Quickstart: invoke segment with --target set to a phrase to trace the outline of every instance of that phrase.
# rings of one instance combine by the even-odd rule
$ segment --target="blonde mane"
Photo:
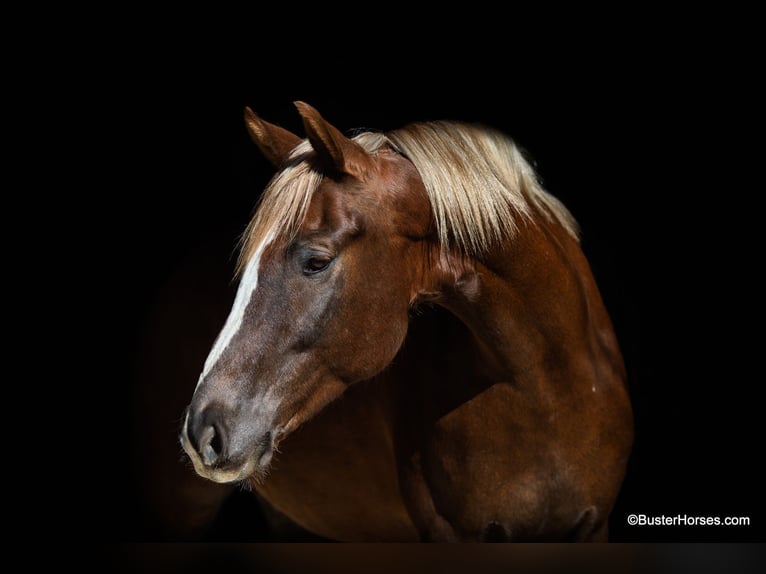
[[[565,206],[541,187],[534,171],[511,139],[497,131],[481,126],[452,122],[439,121],[413,124],[388,134],[388,138],[400,152],[414,164],[422,179],[430,199],[441,244],[448,247],[453,240],[456,247],[470,255],[480,256],[518,232],[518,219],[532,220],[532,206],[538,208],[547,218],[556,220],[576,238],[578,234],[577,224]]]
[[[564,227],[573,237],[578,238],[578,226],[572,215],[562,203],[542,188],[533,169],[512,140],[499,132],[482,126],[444,121],[414,123],[389,133],[363,132],[352,139],[374,156],[383,146],[390,146],[411,161],[421,176],[431,203],[439,241],[445,248],[454,247],[471,256],[481,256],[503,241],[512,238],[518,231],[520,219],[531,221],[535,210]],[[255,214],[243,235],[238,268],[240,272],[257,248],[271,237],[293,237],[302,223],[314,192],[321,184],[322,174],[314,169],[308,159],[314,155],[310,143],[305,140],[293,150],[289,164],[274,177],[265,189]]]

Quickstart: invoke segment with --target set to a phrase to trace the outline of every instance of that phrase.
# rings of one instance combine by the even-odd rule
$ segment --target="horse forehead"
[[[369,192],[361,187],[357,182],[349,181],[324,180],[314,194],[309,205],[302,227],[303,232],[311,232],[330,228],[335,229],[351,224],[366,210],[365,206]]]
[[[377,218],[381,215],[380,209],[389,209],[394,211],[398,208],[411,212],[418,206],[428,208],[427,194],[419,174],[413,165],[403,157],[392,151],[380,152],[376,169],[370,172],[365,180],[361,181],[351,176],[344,176],[337,179],[325,177],[313,196],[308,208],[303,226],[303,231],[311,231],[329,226],[336,227],[355,221],[359,215],[370,214]]]

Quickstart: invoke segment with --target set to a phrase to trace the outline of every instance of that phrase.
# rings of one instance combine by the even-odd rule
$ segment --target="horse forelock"
[[[238,276],[242,274],[260,246],[269,236],[273,240],[281,237],[293,235],[303,221],[312,197],[322,180],[322,174],[314,168],[308,160],[313,151],[308,140],[303,140],[292,152],[288,164],[274,175],[261,196],[255,213],[241,238],[237,271]]]

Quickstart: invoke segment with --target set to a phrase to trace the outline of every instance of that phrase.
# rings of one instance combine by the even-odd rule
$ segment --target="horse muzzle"
[[[252,477],[259,481],[264,477],[269,466],[277,443],[279,433],[269,430],[263,431],[261,426],[256,424],[236,424],[236,419],[220,405],[213,404],[197,409],[194,404],[188,410],[180,436],[181,445],[191,460],[197,473],[204,478],[220,483],[227,483],[241,481]]]

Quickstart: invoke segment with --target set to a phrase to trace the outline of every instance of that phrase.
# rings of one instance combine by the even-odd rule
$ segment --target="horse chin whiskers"
[[[250,491],[255,491],[256,487],[261,485],[265,482],[269,475],[271,470],[271,464],[265,467],[260,467],[253,472],[252,474],[241,481],[240,485],[243,490]]]

